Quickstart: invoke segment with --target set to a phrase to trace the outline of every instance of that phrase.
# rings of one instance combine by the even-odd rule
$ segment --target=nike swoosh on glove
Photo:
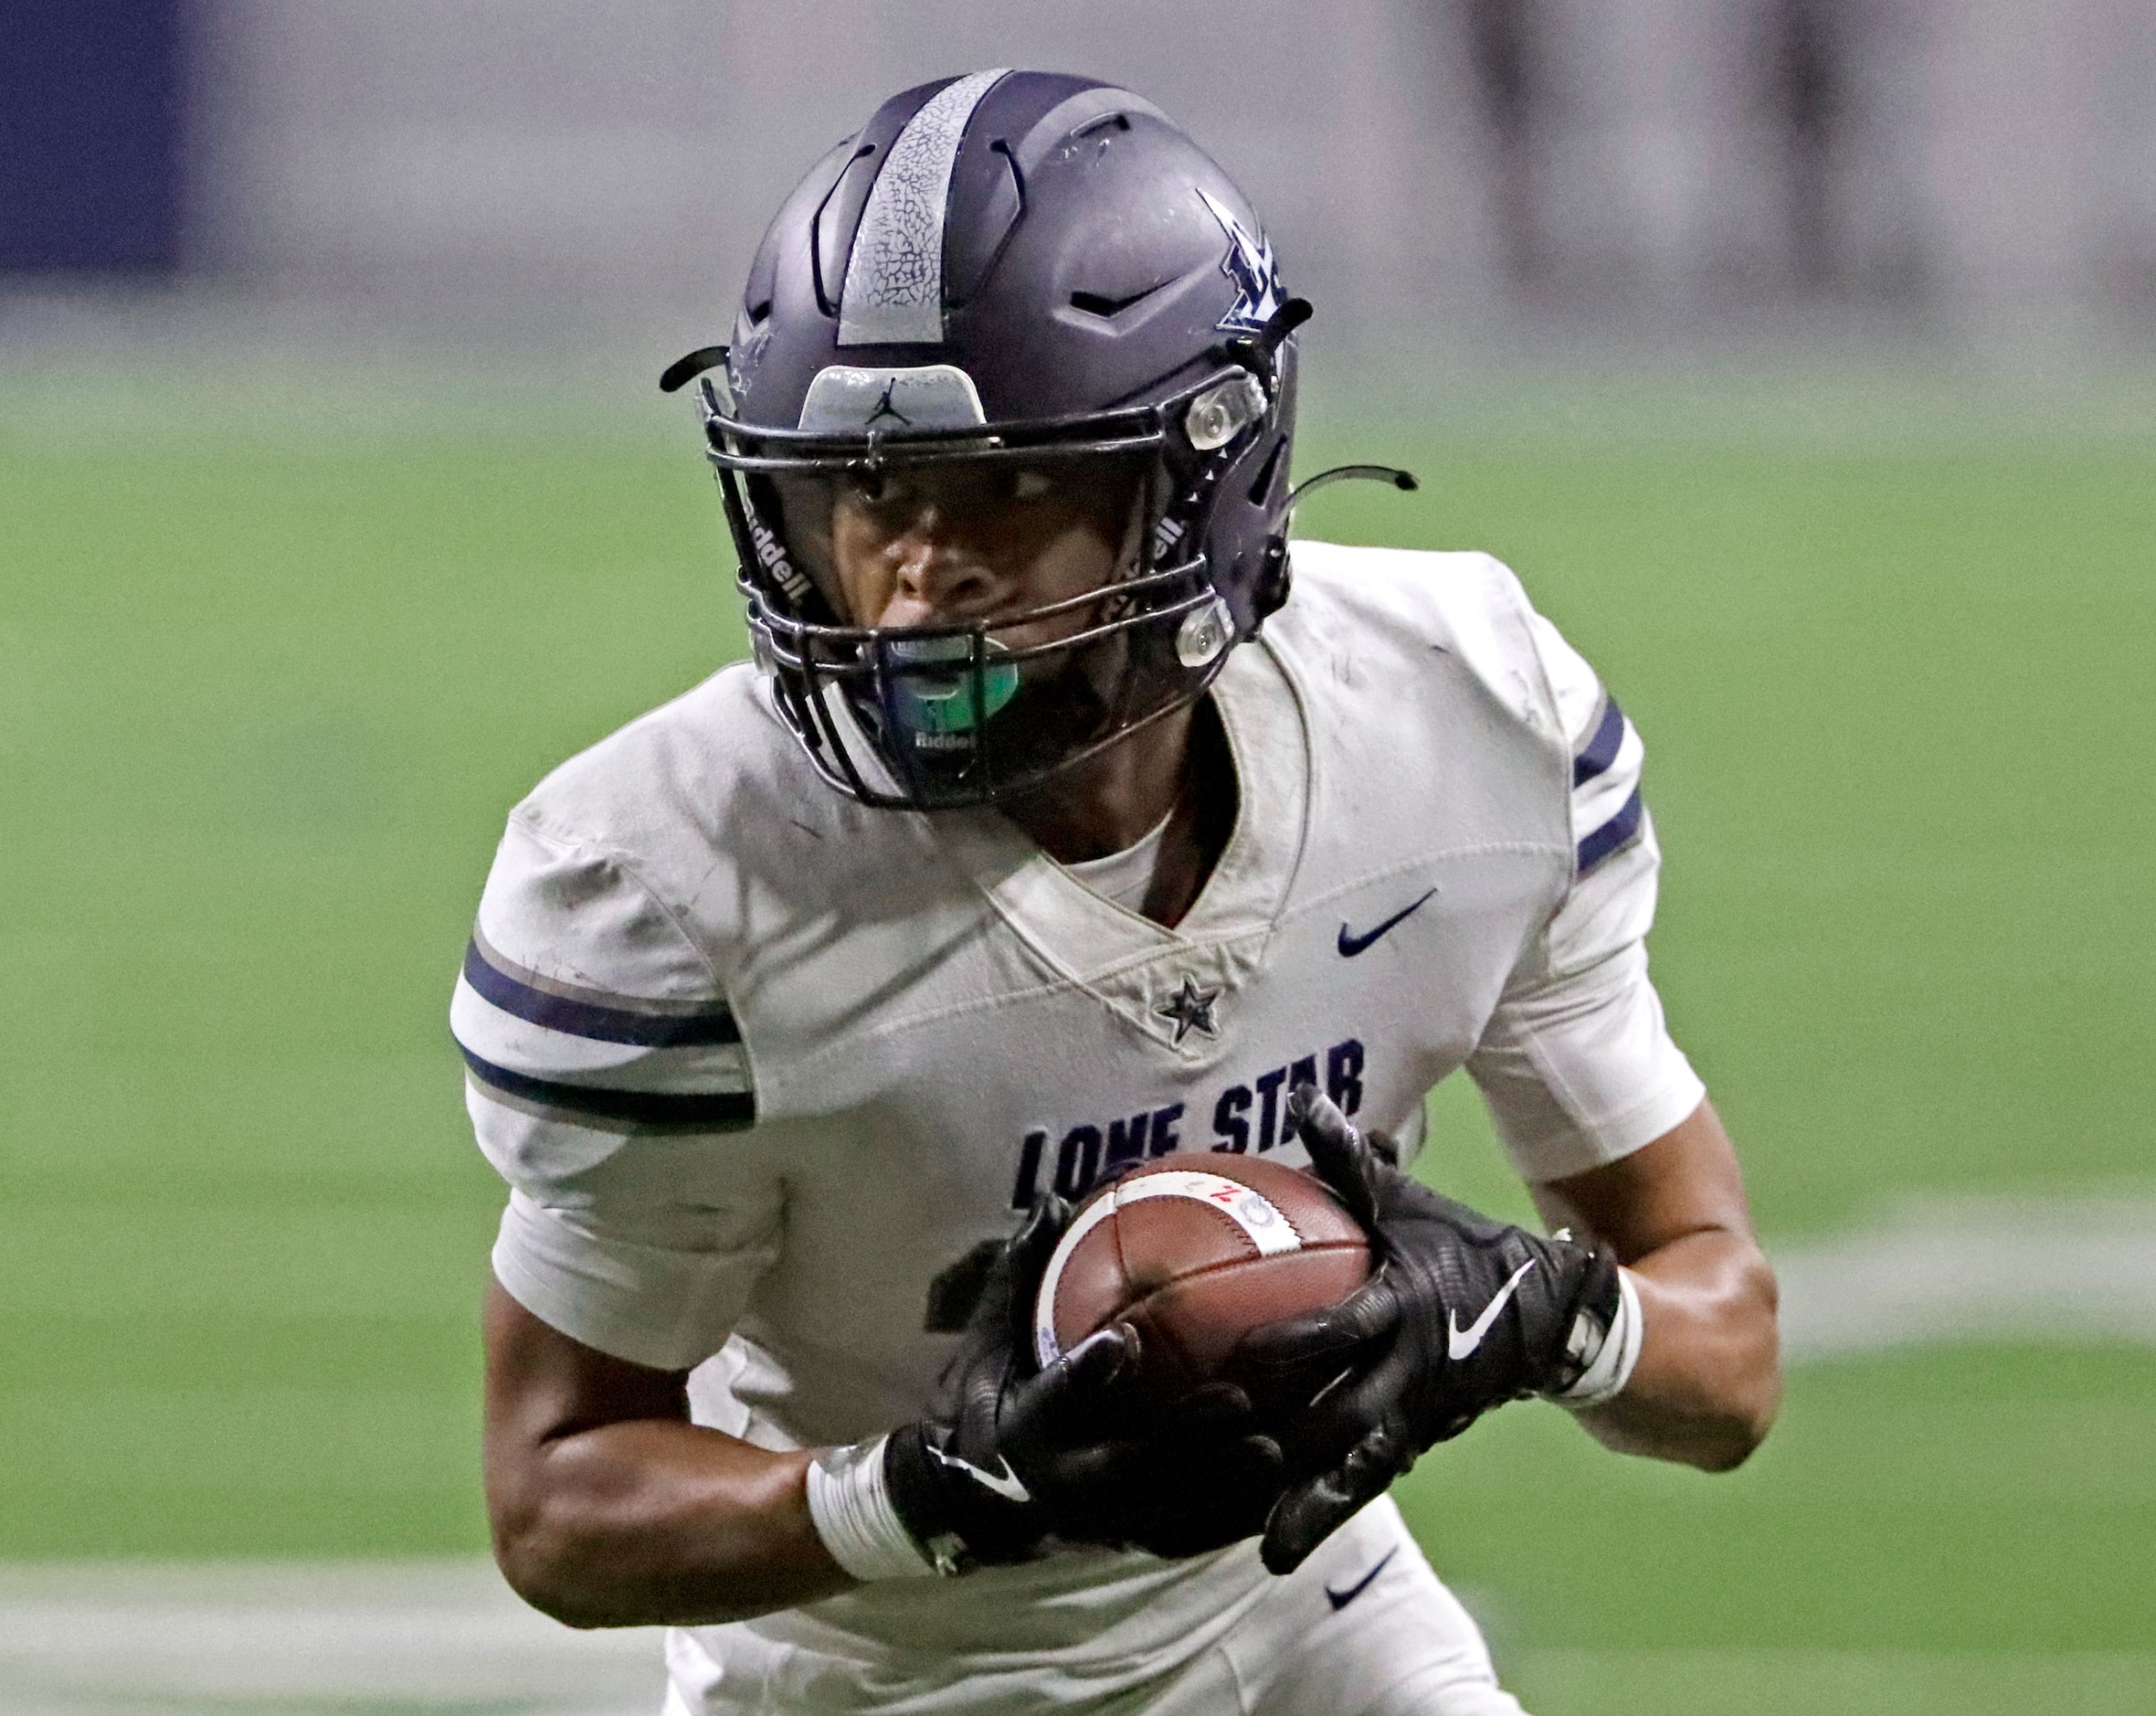
[[[1560,1392],[1580,1377],[1618,1313],[1618,1264],[1607,1252],[1495,1221],[1425,1187],[1398,1170],[1390,1139],[1362,1137],[1314,1086],[1303,1084],[1290,1096],[1289,1114],[1309,1152],[1314,1171],[1343,1199],[1369,1232],[1377,1266],[1369,1282],[1339,1304],[1252,1332],[1240,1355],[1255,1387],[1260,1378],[1334,1379],[1281,1435],[1290,1461],[1305,1477],[1286,1492],[1269,1520],[1263,1548],[1266,1566],[1276,1573],[1293,1571],[1333,1530],[1381,1492],[1432,1445],[1458,1435],[1489,1409],[1517,1397]]]
[[[993,1260],[929,1415],[892,1434],[884,1445],[884,1473],[899,1520],[942,1571],[1032,1559],[1061,1543],[1136,1546],[1167,1557],[1200,1553],[1259,1533],[1287,1484],[1278,1443],[1260,1430],[1248,1398],[1232,1383],[1210,1384],[1167,1406],[1144,1406],[1137,1392],[1118,1386],[1138,1360],[1137,1332],[1121,1323],[1099,1331],[1043,1369],[1033,1357],[1031,1321],[1038,1284],[1072,1213],[1063,1200],[1040,1200],[1019,1233]]]

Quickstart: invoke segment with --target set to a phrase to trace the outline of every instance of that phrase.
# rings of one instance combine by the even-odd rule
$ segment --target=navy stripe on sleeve
[[[1622,746],[1625,729],[1625,718],[1614,697],[1605,697],[1603,716],[1584,747],[1575,757],[1573,765],[1573,784],[1576,789],[1607,771],[1612,765]]]
[[[1612,818],[1578,843],[1576,874],[1583,875],[1632,840],[1639,832],[1643,815],[1643,803],[1640,792],[1636,789]]]
[[[565,1118],[592,1119],[638,1127],[721,1131],[745,1129],[756,1118],[754,1093],[676,1094],[603,1089],[537,1078],[488,1062],[467,1049],[460,1052],[473,1076],[482,1084],[519,1101],[562,1113]]]
[[[654,1047],[729,1044],[740,1043],[739,1030],[730,1012],[722,1003],[702,1012],[684,1014],[649,1012],[575,999],[544,990],[520,980],[489,962],[476,939],[469,945],[463,966],[463,977],[481,996],[500,1009],[535,1024],[569,1034],[598,1041]]]

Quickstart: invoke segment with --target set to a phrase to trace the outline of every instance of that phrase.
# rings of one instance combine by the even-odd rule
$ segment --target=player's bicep
[[[1694,1234],[1721,1232],[1752,1238],[1751,1218],[1736,1151],[1711,1102],[1702,1101],[1683,1120],[1637,1150],[1613,1161],[1529,1188],[1538,1208],[1551,1227],[1566,1227],[1610,1245],[1621,1261],[1630,1263]]]
[[[482,1455],[487,1507],[500,1553],[540,1532],[555,1509],[561,1488],[556,1453],[584,1433],[629,1423],[689,1424],[688,1375],[639,1365],[586,1345],[534,1315],[497,1282],[490,1285],[483,1319],[485,1364]]]
[[[490,1285],[484,1316],[486,1416],[491,1464],[497,1446],[504,1453],[534,1449],[556,1437],[606,1424],[651,1418],[688,1421],[687,1373],[639,1365],[583,1344],[533,1313],[497,1281]]]

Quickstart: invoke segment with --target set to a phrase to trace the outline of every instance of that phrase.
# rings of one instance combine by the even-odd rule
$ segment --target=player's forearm
[[[570,1626],[694,1625],[744,1618],[830,1595],[854,1583],[834,1562],[817,1534],[805,1498],[806,1453],[772,1453],[704,1427],[659,1419],[609,1424],[559,1436],[527,1453],[514,1474],[491,1473],[496,1555],[510,1584],[531,1604]]]
[[[1616,1400],[1580,1414],[1582,1424],[1605,1444],[1619,1450],[1722,1471],[1740,1464],[1763,1440],[1778,1407],[1781,1390],[1774,1278],[1765,1258],[1749,1236],[1717,1229],[1687,1234],[1627,1263],[1638,1288],[1644,1331],[1640,1358],[1628,1385]]]

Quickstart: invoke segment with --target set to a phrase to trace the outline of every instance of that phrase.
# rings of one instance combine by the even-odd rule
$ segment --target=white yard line
[[[2156,1192],[2112,1198],[1939,1197],[1911,1201],[1881,1223],[1840,1237],[1770,1246],[1781,1288],[1781,1318],[1785,1351],[1793,1362],[1960,1340],[2002,1339],[2052,1343],[2112,1340],[2156,1346]]]
[[[0,1711],[10,1716],[159,1716],[173,1711],[279,1716],[306,1712],[467,1712],[476,1716],[655,1716],[664,1686],[657,1631],[580,1633],[554,1624],[518,1602],[487,1562],[21,1566],[0,1568]]]

